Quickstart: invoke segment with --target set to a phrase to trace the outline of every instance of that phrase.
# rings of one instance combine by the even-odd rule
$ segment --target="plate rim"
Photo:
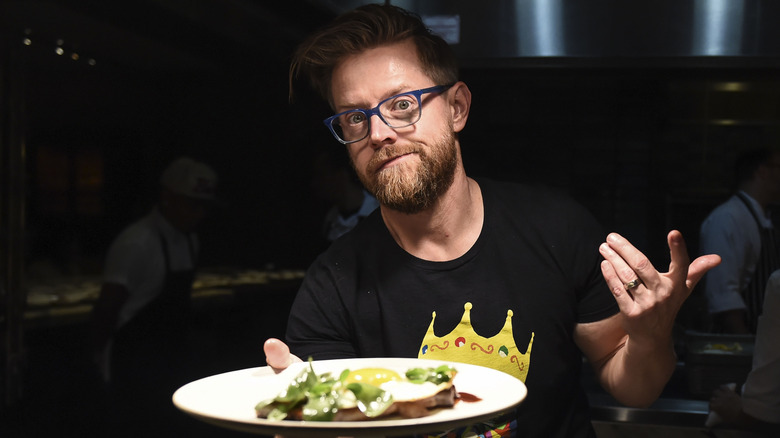
[[[427,359],[394,357],[371,357],[369,358],[352,358],[313,360],[312,363],[318,373],[317,365],[327,368],[338,368],[341,363],[365,363],[365,367],[374,366],[379,362],[387,368],[410,367],[404,363],[412,362],[422,366],[435,366],[445,364],[471,371],[486,371],[498,376],[505,377],[518,386],[519,392],[515,400],[498,409],[478,414],[438,420],[429,416],[412,419],[386,419],[351,422],[344,421],[330,422],[276,421],[257,418],[240,419],[208,414],[189,406],[181,400],[181,396],[206,380],[231,378],[230,374],[250,376],[260,378],[275,378],[287,380],[293,378],[289,374],[297,373],[303,366],[308,366],[308,362],[299,362],[292,365],[278,375],[269,366],[245,368],[216,374],[192,381],[178,388],[172,395],[173,404],[181,411],[200,420],[216,426],[244,432],[268,434],[281,434],[291,437],[295,436],[320,437],[341,435],[360,436],[381,436],[429,432],[435,430],[442,431],[499,417],[514,409],[526,399],[527,387],[523,382],[515,377],[489,367],[450,360]]]

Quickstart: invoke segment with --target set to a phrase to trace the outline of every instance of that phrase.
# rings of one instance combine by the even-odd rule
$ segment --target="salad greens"
[[[356,407],[369,418],[377,417],[386,411],[393,403],[393,398],[390,393],[376,386],[364,383],[345,383],[350,370],[345,370],[336,378],[329,373],[324,373],[318,376],[314,371],[310,357],[309,365],[300,372],[287,388],[274,398],[262,401],[255,406],[257,412],[272,407],[266,418],[273,420],[284,420],[290,412],[301,407],[303,420],[314,421],[332,421],[339,409],[346,409]],[[407,371],[405,376],[413,383],[431,382],[437,384],[450,381],[455,371],[452,367],[444,365],[437,368],[414,368]]]
[[[382,414],[393,402],[392,395],[378,387],[362,383],[344,383],[350,371],[345,369],[338,378],[334,378],[330,373],[324,373],[319,376],[315,373],[310,358],[308,367],[304,368],[288,387],[274,398],[260,402],[255,406],[256,412],[270,406],[274,406],[266,418],[274,420],[281,420],[287,417],[288,412],[301,407],[303,419],[311,421],[331,421],[340,408],[347,408],[356,407],[368,417],[374,417]]]
[[[447,365],[442,365],[436,368],[414,368],[407,371],[406,376],[411,382],[418,383],[431,382],[438,385],[439,384],[450,381],[454,375],[455,369]]]

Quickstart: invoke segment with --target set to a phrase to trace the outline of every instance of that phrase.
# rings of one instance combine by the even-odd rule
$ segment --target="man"
[[[164,171],[160,179],[161,188],[159,202],[148,215],[124,229],[111,244],[105,263],[101,293],[93,311],[93,350],[104,379],[110,383],[117,400],[123,404],[113,410],[133,424],[133,415],[148,415],[156,410],[167,410],[170,403],[170,393],[190,377],[181,372],[187,363],[185,356],[191,293],[200,242],[195,234],[215,196],[216,174],[208,165],[183,157],[172,162]]]
[[[780,152],[765,148],[747,150],[739,156],[736,162],[737,193],[713,210],[703,222],[700,231],[700,248],[702,253],[716,253],[722,256],[722,265],[707,274],[704,289],[713,325],[712,331],[728,333],[755,333],[758,317],[761,313],[764,293],[768,278],[772,272],[780,267],[772,222],[766,213],[769,204],[780,201]]]
[[[727,384],[713,391],[710,401],[710,415],[708,422],[710,426],[724,425],[741,427],[765,433],[765,436],[777,436],[780,431],[780,351],[777,340],[780,335],[780,271],[775,271],[769,278],[764,299],[764,313],[759,317],[754,349],[752,368],[739,392],[736,391],[736,384]]]
[[[702,257],[690,265],[680,233],[670,232],[671,271],[659,274],[644,256],[619,235],[610,233],[606,243],[593,218],[579,205],[556,194],[523,186],[469,178],[464,171],[457,134],[465,127],[471,103],[469,87],[458,80],[455,59],[445,41],[429,33],[417,17],[392,6],[368,5],[346,14],[302,44],[293,61],[292,74],[305,74],[337,113],[325,122],[346,149],[363,184],[378,200],[381,207],[321,255],[309,269],[290,315],[286,344],[271,338],[264,345],[268,365],[281,370],[300,357],[326,358],[392,356],[466,360],[503,370],[525,381],[529,394],[517,411],[484,427],[505,434],[509,428],[526,436],[553,437],[593,436],[585,394],[579,383],[583,352],[596,369],[603,386],[620,401],[635,406],[647,406],[659,395],[676,365],[671,337],[675,314],[704,271],[717,264],[717,256]],[[452,334],[454,327],[483,342],[497,333],[507,341],[477,358],[450,342],[446,350],[427,348]]]

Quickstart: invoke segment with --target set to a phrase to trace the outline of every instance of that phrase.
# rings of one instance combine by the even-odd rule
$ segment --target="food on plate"
[[[353,370],[345,369],[336,377],[330,373],[316,374],[310,359],[308,366],[303,369],[284,391],[275,397],[258,403],[255,407],[257,417],[276,420],[337,421],[358,421],[396,415],[406,418],[419,418],[430,414],[433,408],[454,406],[458,395],[452,380],[458,372],[452,367],[447,365],[432,368],[413,368],[406,371],[403,375],[393,370],[382,368],[364,368]]]

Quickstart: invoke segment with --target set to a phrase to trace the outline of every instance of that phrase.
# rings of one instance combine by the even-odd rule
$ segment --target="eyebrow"
[[[380,99],[380,102],[397,95],[406,93],[407,92],[414,91],[414,89],[407,85],[403,84],[393,89],[387,96]],[[369,106],[363,106],[355,104],[349,103],[344,105],[340,105],[336,107],[336,112],[338,113],[351,110],[360,109],[369,109],[374,107],[377,105]]]

